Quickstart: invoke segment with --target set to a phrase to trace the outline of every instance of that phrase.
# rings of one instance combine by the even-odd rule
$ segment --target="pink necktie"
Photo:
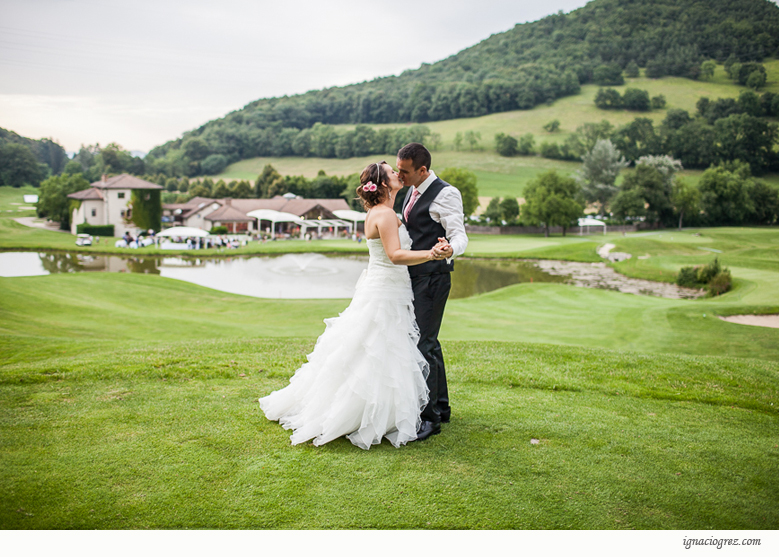
[[[405,220],[408,221],[410,211],[419,195],[419,190],[415,187],[412,192],[411,198],[405,210],[404,215]]]

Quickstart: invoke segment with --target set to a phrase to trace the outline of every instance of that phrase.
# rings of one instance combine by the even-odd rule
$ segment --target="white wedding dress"
[[[395,448],[415,439],[421,412],[428,400],[427,375],[429,366],[417,348],[419,334],[414,315],[412,289],[407,267],[393,264],[385,253],[380,239],[368,239],[369,264],[359,280],[351,303],[338,317],[325,320],[326,329],[307,358],[308,362],[295,372],[288,386],[258,400],[268,420],[277,420],[284,428],[294,430],[291,439],[293,445],[313,440],[314,445],[321,445],[345,435],[355,445],[366,450],[386,437]],[[410,249],[411,241],[405,227],[398,229],[402,249]]]

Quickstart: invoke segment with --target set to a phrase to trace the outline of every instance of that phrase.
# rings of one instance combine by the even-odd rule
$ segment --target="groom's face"
[[[417,186],[424,181],[424,176],[427,172],[427,169],[423,166],[415,170],[412,159],[397,159],[397,169],[399,177],[404,186]]]

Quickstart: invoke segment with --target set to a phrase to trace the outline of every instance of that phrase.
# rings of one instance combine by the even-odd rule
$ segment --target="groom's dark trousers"
[[[443,356],[438,336],[451,284],[450,274],[453,268],[453,263],[442,260],[429,262],[409,267],[414,297],[414,306],[416,319],[420,332],[418,347],[429,365],[427,384],[429,391],[429,401],[422,413],[421,419],[437,424],[443,421],[448,421],[451,413]],[[430,206],[440,191],[445,187],[453,187],[437,178],[417,200],[411,209],[407,219],[403,219],[412,241],[412,250],[429,250],[438,242],[438,238],[446,236],[444,227],[433,220],[429,213]],[[405,207],[409,201],[411,188],[403,206],[405,215]]]

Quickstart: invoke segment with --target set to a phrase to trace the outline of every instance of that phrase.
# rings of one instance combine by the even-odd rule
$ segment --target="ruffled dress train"
[[[313,445],[321,445],[345,435],[356,446],[366,450],[386,437],[394,447],[398,447],[416,438],[421,412],[428,400],[427,363],[417,347],[419,334],[414,315],[412,289],[407,267],[394,265],[386,255],[380,239],[368,240],[370,263],[357,284],[355,294],[350,304],[338,317],[325,320],[326,330],[319,338],[312,353],[307,356],[308,362],[295,372],[288,386],[260,399],[260,406],[268,419],[278,421],[284,428],[293,430],[291,441],[293,445],[313,440]],[[402,248],[410,249],[411,241],[402,225],[399,231]]]

